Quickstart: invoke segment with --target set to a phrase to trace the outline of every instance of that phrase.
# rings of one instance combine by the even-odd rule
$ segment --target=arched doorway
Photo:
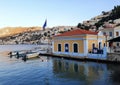
[[[78,53],[78,45],[79,44],[75,43],[73,45],[73,52]]]
[[[69,44],[65,44],[65,52],[69,52]]]

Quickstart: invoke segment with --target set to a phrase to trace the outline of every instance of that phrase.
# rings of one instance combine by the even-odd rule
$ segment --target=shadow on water
[[[120,83],[120,65],[116,64],[117,65],[110,64],[109,63],[108,68],[111,72],[111,73],[110,77],[113,82]]]

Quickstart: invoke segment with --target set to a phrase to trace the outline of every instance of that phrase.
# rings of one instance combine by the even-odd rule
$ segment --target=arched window
[[[61,52],[61,44],[58,44],[58,52]]]
[[[93,42],[92,46],[93,50],[95,48],[95,44]]]
[[[73,52],[77,53],[78,51],[78,44],[74,43],[73,46]]]
[[[69,44],[65,44],[65,52],[69,52]]]

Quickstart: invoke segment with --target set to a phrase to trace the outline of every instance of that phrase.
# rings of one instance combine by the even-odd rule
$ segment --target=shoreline
[[[80,57],[74,56],[75,57],[72,56],[60,54],[61,55],[57,54],[53,54],[51,51],[51,49],[49,49],[49,52],[47,53],[40,53],[40,55],[48,56],[53,57],[62,58],[70,60],[83,61],[88,62],[86,61],[91,62],[105,63],[120,64],[120,57],[119,59],[120,53],[113,53],[107,54],[107,59],[101,59],[95,58],[97,59],[92,58],[88,58],[87,56]],[[24,51],[26,49],[36,50],[36,47],[38,49],[43,48],[41,49],[46,48],[50,48],[50,46],[51,45],[32,45],[34,46],[29,45],[32,47],[30,47],[27,45],[26,44],[25,47],[21,47],[21,45],[18,45],[19,46],[18,48],[16,44],[15,47],[17,48],[14,48],[13,45],[10,45],[9,50],[7,46],[7,49],[4,49],[4,47],[2,47],[2,51],[0,51],[1,54],[5,55],[9,53],[11,51],[16,51],[16,49],[19,51],[22,49],[23,50],[22,48],[24,48]],[[47,49],[43,49],[46,50],[47,52]],[[13,48],[10,47],[12,46]],[[23,44],[22,45],[24,46]]]
[[[43,53],[45,54],[41,53],[43,54],[39,54],[43,56],[49,56],[47,57],[51,56],[50,57],[62,58],[70,60],[83,61],[87,62],[91,62],[104,63],[116,64],[120,64],[120,61],[113,61],[100,59],[86,58],[87,57],[83,58],[76,57],[66,56],[61,55],[63,56],[59,55],[57,55],[49,53]]]

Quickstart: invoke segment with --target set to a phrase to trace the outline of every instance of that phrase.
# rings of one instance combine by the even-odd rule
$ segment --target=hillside
[[[120,26],[120,6],[115,6],[112,10],[107,12],[103,11],[102,14],[99,15],[90,19],[91,20],[83,21],[83,23],[77,23],[79,24],[75,27],[76,26],[59,26],[51,28],[46,28],[46,30],[39,30],[42,28],[38,27],[9,27],[2,29],[0,29],[0,44],[47,44],[47,43],[51,44],[51,40],[53,36],[58,34],[63,33],[67,31],[69,31],[75,29],[79,29],[77,28],[88,30],[94,31],[98,31],[99,29],[103,29],[107,27],[107,28],[111,27],[115,27]]]
[[[1,37],[0,39],[0,43],[1,45],[6,44],[48,44],[46,43],[52,44],[50,42],[53,36],[54,35],[65,32],[66,31],[72,30],[70,29],[73,27],[69,26],[57,26],[59,27],[48,28],[47,27],[45,31],[41,30],[37,30],[33,31],[33,29],[31,32],[30,28],[28,32],[28,29],[26,32],[26,29],[23,33],[23,31],[20,33],[15,34],[11,36],[10,35],[5,37]],[[17,29],[15,31],[21,32]]]
[[[113,26],[119,26],[120,24],[120,6],[116,6],[111,10],[107,12],[103,11],[102,11],[101,15],[99,15],[90,19],[91,20],[83,21],[83,23],[78,23],[77,27],[83,29],[87,30],[91,30],[96,31],[105,26],[106,26],[107,23],[107,25],[110,24]]]
[[[4,27],[6,28],[1,28],[0,31],[0,37],[5,37],[10,36],[21,33],[32,31],[41,30],[41,28],[39,27]]]

